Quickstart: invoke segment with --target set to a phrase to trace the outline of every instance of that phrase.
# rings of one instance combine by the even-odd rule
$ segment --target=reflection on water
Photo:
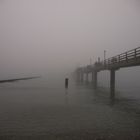
[[[68,93],[69,93],[67,88],[66,90],[65,88],[65,104],[68,105],[69,104],[69,100]]]
[[[117,93],[117,97],[115,101],[110,101],[109,97],[109,93],[107,89],[101,88],[94,90],[92,85],[89,84],[85,85],[77,85],[71,82],[68,89],[65,89],[64,84],[65,83],[51,84],[47,81],[45,85],[41,84],[34,83],[21,82],[13,84],[8,84],[0,87],[0,138],[3,139],[21,139],[59,139],[99,139],[139,139],[140,133],[140,101],[138,100],[120,96],[120,93]]]

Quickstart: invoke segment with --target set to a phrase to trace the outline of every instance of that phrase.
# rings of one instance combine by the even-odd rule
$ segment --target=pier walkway
[[[105,61],[100,61],[96,62],[92,65],[88,65],[84,67],[81,67],[77,68],[75,73],[76,73],[77,80],[80,82],[83,82],[84,80],[84,76],[86,73],[86,81],[88,81],[88,74],[91,73],[92,75],[92,80],[94,84],[94,88],[96,89],[97,88],[97,84],[98,72],[105,70],[109,70],[110,72],[110,96],[113,100],[115,96],[115,72],[121,68],[129,67],[138,66],[140,65],[140,47],[133,49],[128,51],[115,56],[104,60]]]

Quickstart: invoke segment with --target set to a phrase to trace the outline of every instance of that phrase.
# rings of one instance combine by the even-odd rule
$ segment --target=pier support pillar
[[[110,71],[110,98],[113,99],[115,98],[115,71],[116,70],[112,69]]]
[[[94,82],[94,74],[93,70],[91,74],[92,82]]]
[[[88,73],[86,73],[86,82],[88,82]]]
[[[80,75],[80,82],[83,82],[84,76],[83,72],[81,72]]]
[[[77,74],[77,82],[80,82],[80,72],[77,72],[76,76]]]
[[[97,71],[95,71],[93,72],[94,84],[94,89],[98,88],[97,87],[97,73],[98,75]]]

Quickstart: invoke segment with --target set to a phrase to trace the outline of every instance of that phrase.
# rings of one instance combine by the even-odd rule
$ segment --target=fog
[[[93,64],[99,56],[103,60],[103,53],[105,49],[107,58],[123,52],[140,46],[140,0],[58,0],[0,0],[0,70],[0,78],[14,77],[18,77],[26,75],[62,75],[60,74],[69,75],[78,66],[83,66],[89,64],[90,57]]]
[[[45,140],[54,139],[81,140],[106,139],[133,140],[140,139],[140,66],[117,69],[114,70],[115,66],[111,69],[111,85],[110,82],[110,71],[102,71],[98,72],[97,83],[96,89],[96,74],[94,77],[84,74],[82,83],[82,80],[77,73],[77,82],[79,77],[80,82],[76,83],[72,78],[71,74],[75,71],[77,67],[86,66],[98,60],[98,56],[102,61],[104,58],[104,53],[106,50],[106,59],[135,48],[140,47],[140,0],[0,0],[0,140],[21,140],[19,139],[32,140],[38,139]],[[134,58],[129,59],[130,54],[125,60],[130,64]],[[102,63],[96,63],[96,66],[102,67]],[[111,59],[111,62],[116,62],[116,59]],[[122,65],[124,61],[120,61]]]

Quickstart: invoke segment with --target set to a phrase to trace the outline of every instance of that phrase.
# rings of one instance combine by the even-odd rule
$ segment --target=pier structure
[[[98,87],[97,83],[98,78],[98,74],[100,71],[109,70],[110,72],[110,98],[113,99],[115,98],[115,75],[116,71],[120,69],[121,68],[131,67],[136,66],[140,66],[140,47],[133,49],[128,51],[115,56],[104,60],[105,61],[100,61],[96,62],[92,65],[88,65],[84,67],[81,67],[77,68],[75,72],[77,77],[77,81],[82,82],[84,82],[84,75],[86,75],[86,83],[88,80],[88,76],[91,72],[92,81],[95,89]]]

